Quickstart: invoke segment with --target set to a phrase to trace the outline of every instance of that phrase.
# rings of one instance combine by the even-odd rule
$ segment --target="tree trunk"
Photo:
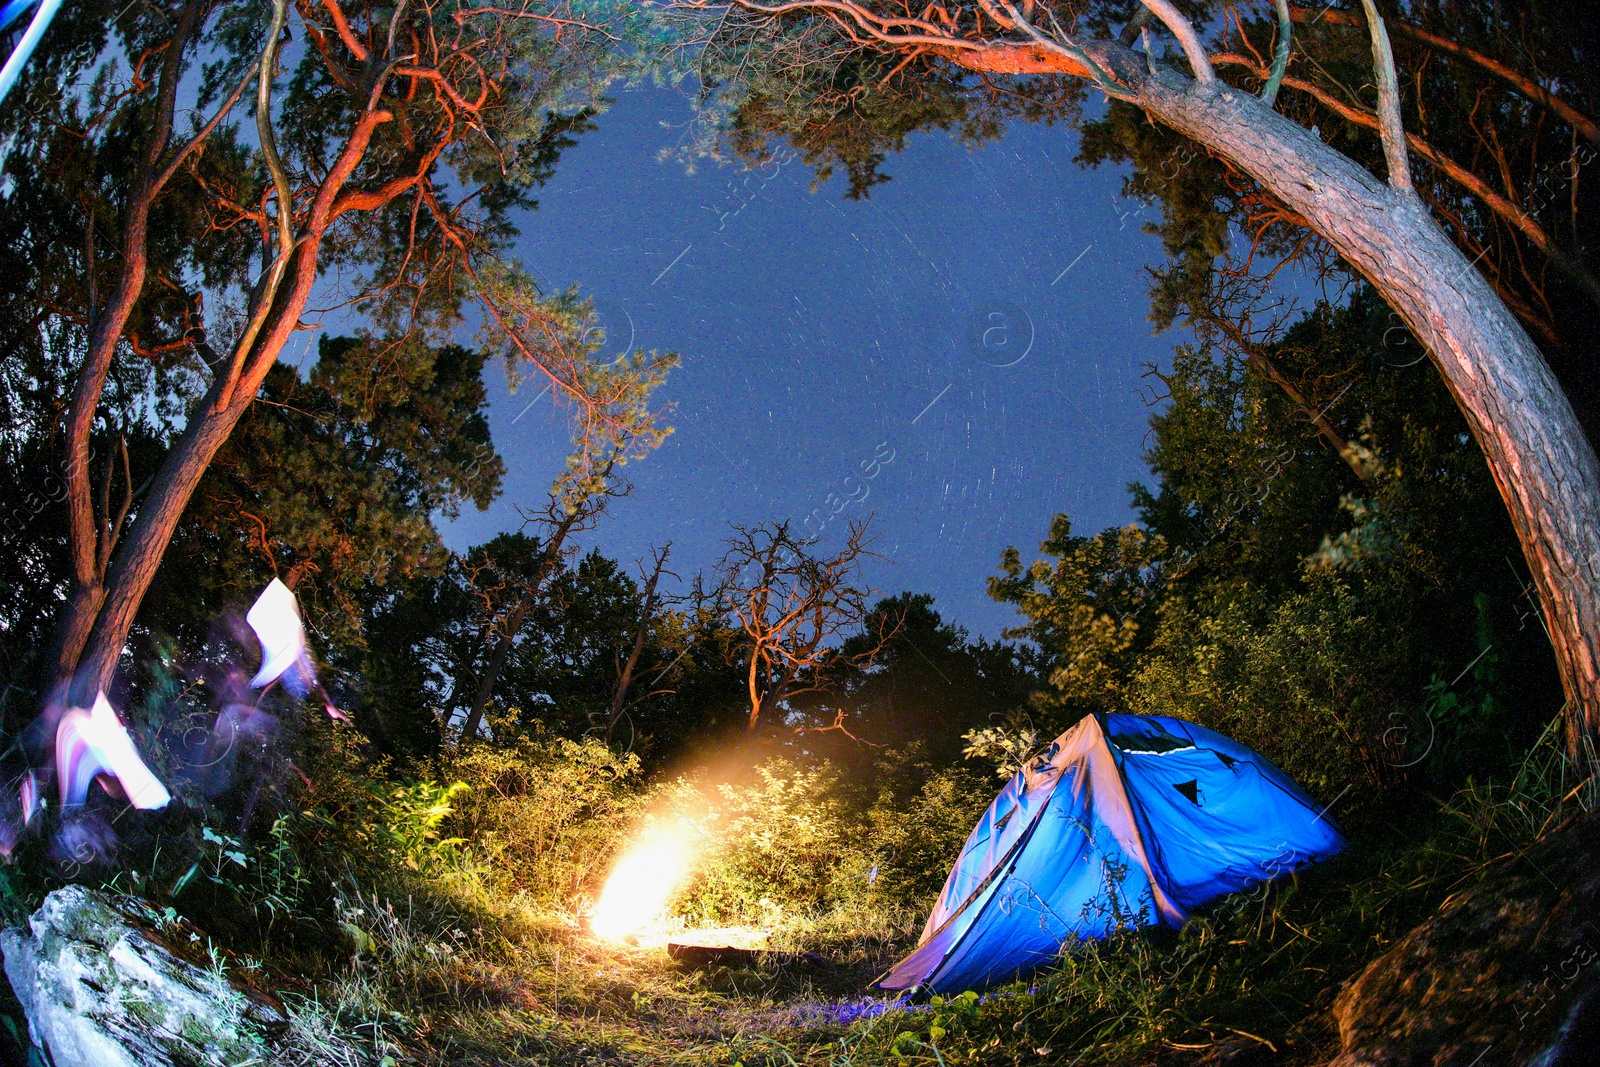
[[[481,677],[462,727],[461,741],[475,736],[481,724],[484,712],[493,695],[499,675],[508,659],[516,637],[545,585],[554,574],[561,561],[565,540],[589,518],[603,509],[606,497],[603,493],[599,498],[589,497],[568,511],[554,527],[541,558],[538,572],[508,617],[506,625],[498,634],[490,663]]]
[[[638,662],[642,654],[653,614],[656,588],[671,546],[669,542],[666,548],[657,556],[653,570],[646,584],[640,617],[630,653],[619,674],[619,680],[612,701],[607,725],[606,738],[608,743],[626,708],[626,700]]]
[[[747,725],[746,732],[753,732],[763,709],[762,696],[758,683],[758,661],[757,650],[753,649],[747,678],[747,685],[751,706],[751,710]]]
[[[147,243],[150,213],[165,184],[158,169],[170,139],[183,58],[199,16],[198,4],[183,7],[162,58],[153,124],[128,197],[122,229],[121,266],[116,287],[103,307],[90,307],[91,331],[84,365],[76,382],[64,429],[64,443],[68,514],[68,549],[73,572],[67,600],[58,619],[52,661],[57,682],[66,679],[78,664],[106,599],[105,568],[112,545],[103,543],[94,508],[90,466],[92,426],[122,333],[142,293],[148,267]],[[94,279],[88,280],[93,300]]]
[[[109,686],[136,615],[184,510],[211,462],[236,427],[293,331],[313,287],[320,240],[309,236],[300,242],[277,300],[252,351],[235,355],[244,368],[236,381],[219,372],[204,398],[195,408],[178,442],[164,459],[124,543],[118,549],[107,576],[105,598],[72,681],[71,694],[76,703],[93,699],[95,693]]]
[[[126,541],[118,552],[106,581],[106,594],[87,645],[73,678],[71,693],[76,704],[91,701],[97,691],[105,690],[110,684],[139,607],[161,563],[166,548],[188,502],[211,461],[231,434],[246,405],[231,405],[207,416],[193,415],[176,447],[163,463]]]
[[[70,679],[83,653],[105,600],[105,588],[100,576],[91,572],[87,574],[78,568],[74,559],[74,575],[69,588],[66,603],[61,607],[55,628],[53,665],[56,685]],[[68,535],[76,540],[76,532]]]
[[[1084,48],[1129,91],[1133,105],[1244,171],[1298,214],[1377,290],[1426,349],[1471,427],[1509,511],[1537,590],[1567,697],[1568,744],[1600,729],[1600,461],[1542,354],[1491,287],[1432,218],[1414,193],[1392,188],[1257,98],[1220,82],[1204,85],[1110,42],[1092,42]],[[950,51],[948,58],[972,69],[1012,73],[1055,73],[1087,78],[1089,71],[1067,57],[1028,46],[995,46],[980,52]]]
[[[376,128],[393,117],[387,110],[369,110],[359,117],[307,211],[304,229],[292,251],[281,284],[270,292],[258,290],[256,299],[268,302],[258,334],[240,337],[225,370],[220,370],[206,394],[191,415],[179,441],[166,456],[124,542],[119,545],[105,581],[105,599],[95,619],[83,657],[62,671],[71,673],[70,697],[79,704],[92,700],[96,692],[108,688],[138,610],[184,510],[209,465],[248,408],[298,323],[314,284],[321,239],[338,212],[338,196],[364,156]]]
[[[477,736],[485,710],[492,697],[499,676],[507,661],[516,636],[525,621],[526,612],[536,594],[537,588],[525,596],[508,618],[506,627],[498,634],[490,662],[480,679],[467,715],[463,722],[461,741]]]

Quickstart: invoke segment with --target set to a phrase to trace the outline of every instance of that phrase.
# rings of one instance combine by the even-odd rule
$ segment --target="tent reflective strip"
[[[964,846],[930,915],[922,936],[923,941],[946,927],[953,918],[961,913],[1024,839],[1049,802],[1061,779],[1062,765],[1037,758],[1014,775],[978,821]],[[1059,759],[1062,746],[1059,742],[1049,755]]]
[[[991,804],[968,837],[924,928],[916,950],[874,983],[884,989],[902,989],[919,985],[932,975],[967,932],[1030,837],[1062,778],[1054,765],[1040,766],[1036,764],[1018,771]]]

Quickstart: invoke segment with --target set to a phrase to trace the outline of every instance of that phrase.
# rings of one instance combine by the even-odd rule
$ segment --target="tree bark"
[[[1600,730],[1600,461],[1542,354],[1488,283],[1439,227],[1414,193],[1389,187],[1309,131],[1267,107],[1252,95],[1222,83],[1202,85],[1111,42],[1093,42],[1083,47],[1127,92],[1130,103],[1241,169],[1297,213],[1376,289],[1425,348],[1470,425],[1512,519],[1540,599],[1568,702],[1568,743]],[[1035,47],[996,45],[980,53],[951,49],[947,58],[973,69],[1008,73],[1007,53],[1016,52],[1016,73],[1036,73],[1047,59],[1059,74],[1088,78],[1090,72],[1071,58]]]
[[[72,675],[70,694],[74,702],[85,702],[109,686],[138,610],[188,502],[209,465],[242,417],[299,321],[314,284],[322,236],[339,212],[338,197],[365,153],[376,128],[393,117],[387,110],[369,110],[358,119],[309,209],[303,231],[294,248],[282,283],[271,296],[261,330],[235,348],[226,373],[219,373],[159,469],[123,544],[119,545],[105,582],[105,600],[94,622],[85,651]]]
[[[182,61],[199,16],[199,4],[188,4],[182,9],[162,58],[156,98],[155,119],[126,204],[122,229],[121,266],[117,284],[103,308],[91,308],[92,327],[85,362],[76,382],[64,429],[64,443],[68,514],[68,547],[73,574],[67,600],[58,619],[52,659],[57,680],[65,679],[78,664],[106,599],[106,562],[112,546],[103,542],[94,507],[90,466],[92,430],[101,395],[125,327],[142,293],[148,267],[148,234],[150,213],[165,183],[158,168],[171,136],[178,87],[183,72]]]
[[[747,724],[747,732],[753,732],[763,710],[762,692],[758,684],[759,657],[753,649],[747,676],[747,687],[750,700],[751,709]]]
[[[136,615],[187,504],[212,461],[254,399],[263,379],[296,326],[314,282],[319,240],[310,237],[299,244],[290,271],[291,285],[282,293],[253,352],[241,359],[246,369],[235,381],[219,374],[191,416],[182,435],[162,463],[126,539],[117,552],[106,577],[104,601],[74,676],[71,691],[74,701],[92,700],[95,693],[109,686]]]

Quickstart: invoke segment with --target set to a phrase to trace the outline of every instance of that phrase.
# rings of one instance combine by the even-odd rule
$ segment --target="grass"
[[[915,1005],[864,991],[869,982],[915,943],[926,911],[964,834],[993,791],[992,778],[914,768],[872,778],[776,761],[734,787],[689,781],[643,784],[635,766],[593,747],[551,740],[500,751],[476,750],[437,770],[468,787],[372,780],[330,743],[309,806],[285,813],[253,844],[191,826],[188,853],[168,839],[157,856],[110,879],[216,939],[230,970],[280,994],[292,1022],[275,1038],[282,1067],[509,1064],[680,1064],[686,1067],[942,1067],[982,1065],[1198,1063],[1227,1049],[1261,1049],[1282,1064],[1325,1063],[1338,1045],[1327,1010],[1343,983],[1456,893],[1598,798],[1548,730],[1507,784],[1469,783],[1447,797],[1395,796],[1390,801],[1405,817],[1356,837],[1345,855],[1277,883],[1215,902],[1178,931],[1149,931],[1067,948],[1058,964],[1008,986]],[[755,923],[771,929],[774,954],[748,966],[689,967],[656,950],[598,942],[582,919],[617,849],[651,819],[690,819],[703,838],[704,862],[677,902],[684,925]],[[8,906],[15,913],[42,887],[25,888]]]
[[[843,1067],[979,1064],[1192,1062],[1226,1047],[1258,1046],[1285,1063],[1323,1063],[1338,1043],[1326,1010],[1342,984],[1458,891],[1592,800],[1547,736],[1509,785],[1469,784],[1446,800],[1412,797],[1406,809],[1424,813],[1381,835],[1356,839],[1346,855],[1293,878],[1218,901],[1178,931],[1150,931],[1068,948],[1058,965],[1007,987],[914,1005],[863,993],[866,983],[914,943],[922,920],[920,909],[857,897],[785,912],[774,930],[774,948],[816,953],[829,962],[814,966],[780,955],[760,965],[695,969],[670,960],[664,952],[598,943],[582,927],[577,900],[558,907],[537,893],[496,890],[493,878],[432,879],[433,890],[404,899],[352,890],[341,898],[341,923],[358,930],[351,959],[325,969],[315,987],[341,1020],[367,1035],[372,1049],[404,1062],[439,1064],[546,1064],[825,1065]]]

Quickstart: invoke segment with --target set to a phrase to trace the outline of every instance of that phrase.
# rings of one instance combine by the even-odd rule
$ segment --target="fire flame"
[[[682,882],[689,869],[689,848],[683,834],[657,830],[649,834],[625,853],[611,873],[590,921],[590,928],[598,937],[620,942],[644,930],[662,918],[673,893]]]

